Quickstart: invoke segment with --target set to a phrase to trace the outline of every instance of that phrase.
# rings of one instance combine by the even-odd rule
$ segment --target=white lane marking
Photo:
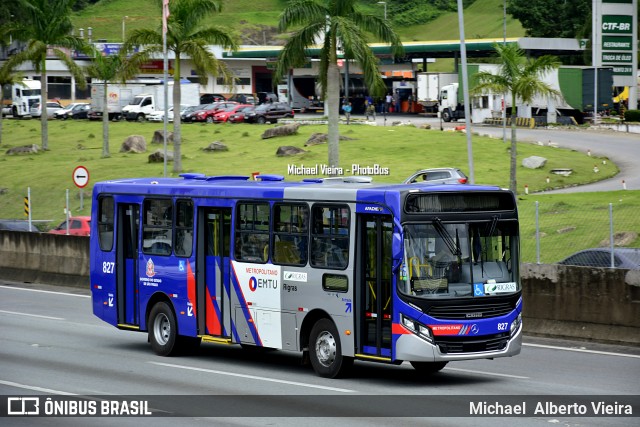
[[[0,288],[8,289],[13,290],[18,290],[43,293],[56,294],[61,295],[78,297],[85,298],[89,298],[92,296],[88,295],[81,295],[70,293],[51,291],[41,290],[37,289],[23,288],[10,286],[0,285]]]
[[[150,361],[148,363],[160,366],[203,372],[220,375],[224,375],[255,380],[271,382],[297,386],[312,388],[345,393],[354,393],[357,391],[353,390],[332,387],[316,385],[305,383],[290,381],[244,374],[233,373],[208,369],[179,365]]]
[[[53,320],[65,320],[67,319],[56,317],[46,316],[42,315],[30,314],[18,312],[8,311],[4,310],[0,310],[0,313],[8,314],[25,316]]]
[[[26,389],[34,391],[52,394],[72,396],[77,396],[78,394],[66,392],[58,390],[26,385],[13,382],[0,380],[0,384],[18,388]]]
[[[493,376],[505,377],[519,379],[530,379],[530,377],[520,376],[515,375],[505,374],[490,372],[471,370],[467,369],[453,368],[447,367],[443,369],[445,370],[449,370],[470,373],[479,374]]]
[[[604,355],[623,357],[636,358],[640,358],[640,355],[636,355],[620,353],[609,352],[577,348],[573,348],[561,347],[548,345],[525,343],[521,344],[524,346],[534,347],[567,351],[579,352],[595,354]]]

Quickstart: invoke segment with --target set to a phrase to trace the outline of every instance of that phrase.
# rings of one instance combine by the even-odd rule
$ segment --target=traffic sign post
[[[87,168],[83,166],[77,166],[74,170],[72,176],[74,184],[80,189],[80,210],[83,211],[83,188],[88,185],[89,179],[89,172]]]

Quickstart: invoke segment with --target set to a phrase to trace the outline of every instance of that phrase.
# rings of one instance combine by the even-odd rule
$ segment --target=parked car
[[[63,106],[59,102],[55,101],[46,101],[46,113],[48,118],[53,118],[55,113],[63,109]],[[35,118],[41,117],[42,111],[40,103],[34,103],[30,109],[30,115]]]
[[[69,235],[88,236],[90,235],[90,224],[91,216],[77,216],[75,217],[69,217]],[[63,221],[60,225],[49,231],[50,234],[66,234],[67,230],[67,221]]]
[[[246,114],[255,110],[255,106],[251,105],[238,109],[236,112],[229,116],[227,121],[230,123],[241,123],[245,121],[245,118]]]
[[[246,113],[244,120],[249,123],[258,123],[263,124],[268,122],[272,123],[276,123],[278,119],[285,118],[294,118],[294,112],[288,104],[284,103],[269,103],[257,106],[255,109]]]
[[[269,92],[257,92],[258,104],[271,103],[279,102],[278,101],[278,97],[275,93]]]
[[[231,106],[217,112],[214,116],[214,121],[217,123],[224,123],[228,121],[231,116],[235,115],[237,112],[246,108],[253,108],[253,105],[243,104],[237,104],[232,106]]]
[[[88,112],[86,117],[90,120],[102,120],[103,112],[102,110],[97,108],[91,107]]]
[[[432,168],[428,169],[419,170],[404,181],[406,184],[423,182],[437,184],[468,184],[468,178],[459,168]]]
[[[242,104],[248,104],[255,105],[258,103],[258,99],[253,94],[243,93],[236,93],[238,94],[234,94],[227,99],[227,101],[233,101]]]
[[[190,117],[194,112],[199,110],[203,108],[209,104],[199,104],[201,105],[196,105],[187,107],[181,114],[181,121],[184,122],[191,122]]]
[[[64,120],[69,119],[87,119],[89,111],[91,107],[89,103],[78,103],[70,110],[65,113],[59,115],[56,117]]]
[[[31,230],[29,229],[29,225],[28,221],[22,220],[12,220],[0,219],[0,230],[14,231],[29,232],[40,232],[33,224]]]
[[[591,248],[576,252],[558,263],[564,265],[611,268],[611,248]],[[613,250],[613,264],[614,268],[632,269],[636,270],[640,269],[640,248],[623,248],[615,247]]]
[[[183,119],[185,121],[202,122],[213,123],[215,113],[223,109],[236,105],[238,103],[225,101],[226,102],[219,102],[207,105],[202,108],[184,116]]]
[[[155,111],[147,115],[147,120],[151,122],[164,122],[164,110]],[[170,107],[168,111],[168,122],[173,122],[174,118],[174,108]],[[180,110],[180,114],[183,114],[189,106],[185,105],[181,105]]]
[[[208,93],[204,93],[206,94],[201,94],[200,99],[200,104],[212,104],[210,103],[225,101],[226,99],[222,94]]]
[[[54,113],[53,117],[57,119],[61,118],[74,108],[76,105],[80,105],[83,103],[70,103],[62,108],[54,112]]]

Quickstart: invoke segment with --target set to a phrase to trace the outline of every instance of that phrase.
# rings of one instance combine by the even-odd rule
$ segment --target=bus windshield
[[[518,248],[518,227],[516,221],[500,221],[495,217],[488,221],[463,223],[443,223],[438,220],[427,224],[409,224],[404,226],[404,257],[399,284],[399,292],[424,299],[445,298],[471,298],[511,294],[520,291],[516,259]]]

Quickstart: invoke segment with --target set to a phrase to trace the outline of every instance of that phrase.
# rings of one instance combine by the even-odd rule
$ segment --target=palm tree
[[[72,30],[72,24],[70,18],[71,8],[75,0],[19,0],[24,14],[24,20],[10,24],[10,34],[16,39],[28,42],[24,51],[24,58],[33,62],[35,70],[40,73],[41,83],[41,103],[44,113],[47,100],[47,83],[46,62],[47,56],[51,54],[64,64],[75,78],[80,88],[86,87],[86,82],[81,69],[69,55],[69,50],[86,51],[88,47],[82,39],[71,34]],[[41,114],[41,130],[42,150],[48,150],[48,131],[47,114]]]
[[[101,80],[103,87],[103,108],[102,112],[103,128],[103,146],[102,157],[109,157],[109,123],[108,100],[108,83],[125,83],[127,79],[133,78],[139,70],[141,63],[146,58],[140,57],[128,57],[127,52],[121,49],[117,55],[103,56],[99,52],[95,51],[93,56],[94,58],[92,64],[86,68],[87,74],[91,77]]]
[[[398,55],[403,51],[400,39],[385,19],[362,13],[356,8],[357,0],[292,0],[280,16],[279,29],[282,32],[295,27],[294,32],[289,38],[280,55],[275,76],[285,76],[291,68],[301,67],[307,60],[307,49],[317,44],[319,39],[321,44],[320,52],[319,77],[328,117],[328,162],[331,167],[339,167],[339,86],[340,72],[337,64],[338,50],[343,50],[345,58],[355,60],[361,68],[365,82],[371,95],[380,96],[387,90],[380,74],[377,60],[367,43],[366,33],[371,33],[375,38],[390,44],[393,55]]]
[[[17,65],[22,61],[20,54],[12,56],[0,66],[0,108],[4,107],[4,91],[3,89],[5,85],[13,85],[22,82],[24,76],[21,72],[16,70]],[[0,146],[2,143],[2,115],[0,111]]]
[[[231,36],[229,30],[212,25],[207,20],[212,14],[221,12],[223,2],[216,0],[170,0],[169,5],[170,16],[167,21],[167,31],[166,36],[167,50],[173,52],[175,56],[174,67],[173,103],[176,113],[181,103],[180,72],[180,61],[183,54],[189,56],[199,76],[201,84],[206,84],[208,75],[221,76],[228,85],[233,85],[233,78],[232,74],[224,62],[218,60],[208,49],[208,45],[218,45],[225,49],[236,50],[237,46],[235,39]],[[162,25],[155,29],[140,29],[132,31],[122,48],[128,50],[135,46],[144,46],[144,51],[133,56],[157,54],[163,52],[163,38]],[[178,173],[182,171],[181,156],[181,121],[180,114],[174,114],[173,131],[174,157],[173,172]],[[157,0],[160,7],[163,1]]]
[[[526,104],[532,102],[535,96],[558,97],[560,93],[542,80],[543,75],[558,68],[560,64],[556,57],[549,55],[542,56],[534,59],[526,58],[524,51],[515,44],[495,44],[494,47],[497,53],[500,64],[497,74],[486,71],[477,73],[474,77],[478,84],[470,91],[475,94],[484,93],[511,93],[512,117],[518,99]],[[514,116],[511,122],[510,178],[510,189],[514,194],[517,190],[516,173],[517,164],[516,127],[516,121]]]

